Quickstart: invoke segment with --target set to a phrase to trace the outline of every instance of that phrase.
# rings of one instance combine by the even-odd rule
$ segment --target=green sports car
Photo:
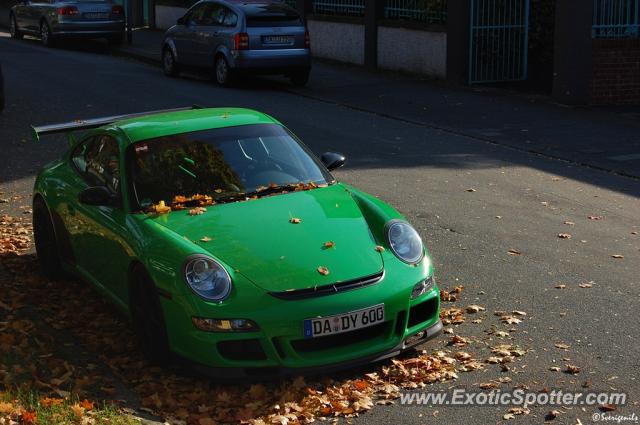
[[[329,172],[345,163],[343,155],[326,152],[319,160],[282,124],[268,115],[247,109],[191,107],[33,127],[35,138],[54,133],[67,133],[71,148],[59,159],[40,170],[34,188],[33,215],[36,250],[42,270],[50,279],[69,272],[90,283],[130,316],[144,354],[157,365],[181,358],[216,377],[255,376],[322,372],[387,358],[441,333],[439,292],[433,278],[433,265],[418,233],[396,210],[372,196],[337,181]]]

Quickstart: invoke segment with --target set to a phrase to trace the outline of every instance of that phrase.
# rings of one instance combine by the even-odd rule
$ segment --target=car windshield
[[[167,205],[188,207],[190,202],[205,199],[215,202],[231,201],[317,187],[331,183],[333,179],[324,166],[289,132],[282,126],[274,124],[258,124],[186,133],[145,140],[133,144],[128,152],[134,200],[140,208],[145,209],[162,201]]]

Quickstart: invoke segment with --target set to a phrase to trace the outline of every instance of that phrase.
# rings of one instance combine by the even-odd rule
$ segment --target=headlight
[[[424,248],[420,236],[412,226],[403,221],[393,220],[387,224],[387,236],[390,247],[396,256],[401,260],[410,264],[416,264],[422,260],[424,253]]]
[[[226,270],[222,266],[212,259],[203,255],[195,255],[188,258],[185,265],[184,270],[185,279],[187,283],[196,294],[209,301],[220,302],[227,298],[231,291],[232,286],[230,277]]]

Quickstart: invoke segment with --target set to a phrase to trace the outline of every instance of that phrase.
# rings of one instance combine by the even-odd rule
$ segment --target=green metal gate
[[[470,21],[469,84],[527,80],[528,52],[529,9],[530,5],[529,0],[471,0]]]

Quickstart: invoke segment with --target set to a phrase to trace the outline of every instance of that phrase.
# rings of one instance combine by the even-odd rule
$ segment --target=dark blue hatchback
[[[295,85],[304,85],[308,81],[311,65],[309,34],[303,21],[295,10],[281,2],[257,1],[202,0],[194,5],[177,23],[166,32],[162,48],[162,61],[165,74],[176,77],[184,67],[214,68],[217,82],[222,85],[228,85],[236,74],[242,72],[281,74],[289,76]]]

